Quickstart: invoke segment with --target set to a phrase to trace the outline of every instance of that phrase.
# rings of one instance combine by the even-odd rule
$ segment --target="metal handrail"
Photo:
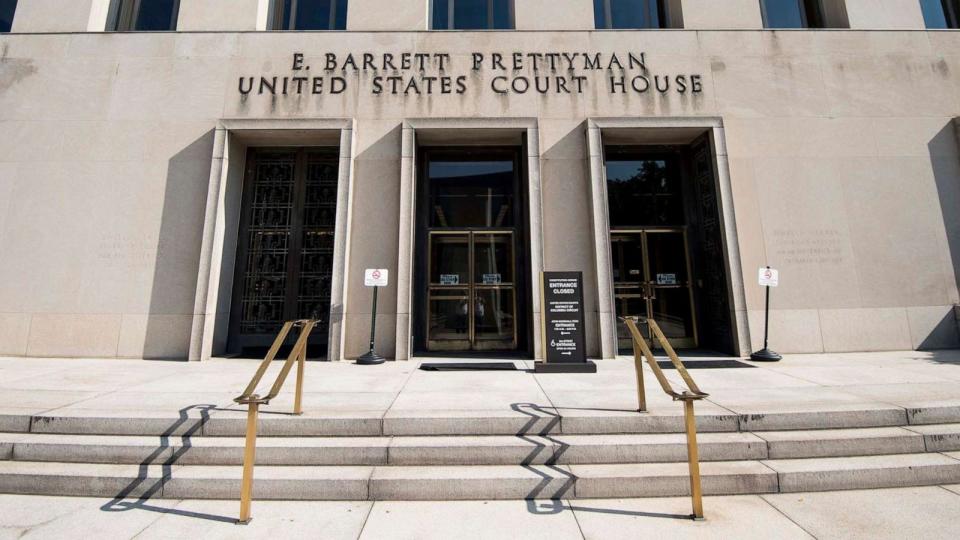
[[[318,321],[305,319],[285,322],[264,359],[259,366],[250,382],[241,395],[234,399],[236,403],[248,406],[242,482],[241,487],[241,504],[238,524],[248,524],[252,519],[250,515],[255,457],[259,406],[267,404],[279,394],[295,360],[298,366],[293,414],[302,415],[302,391],[308,338]],[[267,395],[261,396],[255,392],[267,370],[293,328],[300,328],[300,334],[277,376]]]
[[[693,515],[694,520],[703,520],[702,487],[699,466],[699,455],[696,434],[696,426],[694,410],[694,401],[706,398],[709,394],[702,392],[688,372],[659,326],[651,317],[643,319],[650,331],[651,339],[656,338],[689,389],[677,393],[663,372],[646,341],[639,331],[636,318],[622,317],[632,336],[638,393],[639,412],[647,412],[646,399],[641,358],[645,358],[665,393],[675,401],[683,401],[684,410]]]

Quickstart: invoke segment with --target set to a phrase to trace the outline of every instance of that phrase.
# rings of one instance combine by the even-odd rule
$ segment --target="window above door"
[[[11,31],[13,20],[17,5],[17,0],[0,0],[0,33],[6,33]]]
[[[348,0],[275,0],[272,6],[272,16],[271,29],[276,30],[346,30]]]
[[[929,29],[956,29],[960,28],[960,0],[920,0],[921,7],[926,27]]]
[[[594,0],[594,10],[596,29],[657,29],[670,27],[669,4],[668,0]]]
[[[107,30],[112,31],[176,31],[180,0],[113,0],[110,5]]]
[[[514,0],[432,0],[431,29],[436,30],[508,30],[515,29]]]

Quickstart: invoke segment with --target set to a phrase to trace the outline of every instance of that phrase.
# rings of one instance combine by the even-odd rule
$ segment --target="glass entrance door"
[[[470,231],[466,232],[430,232],[430,237],[428,302],[428,348],[438,351],[504,350],[515,348],[517,343],[516,310],[516,284],[514,280],[514,240],[512,231]]]
[[[650,228],[652,229],[616,230],[611,232],[613,273],[617,317],[638,316],[652,318],[658,323],[673,346],[680,348],[693,348],[697,346],[697,332],[693,306],[693,285],[690,276],[690,262],[686,230],[682,228]],[[629,332],[623,323],[618,323],[618,345],[621,350],[632,350],[632,345]],[[646,325],[639,325],[641,332],[648,338]]]
[[[518,148],[463,148],[445,147],[422,150],[423,168],[419,180],[417,251],[419,260],[415,270],[418,295],[412,300],[415,313],[415,348],[425,352],[506,353],[519,351],[526,346],[525,334],[527,326],[524,308],[525,275],[521,248],[525,238],[522,227],[523,220],[518,201],[522,200]]]

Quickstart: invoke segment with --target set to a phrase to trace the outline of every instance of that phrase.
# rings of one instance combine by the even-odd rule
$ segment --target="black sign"
[[[595,364],[586,360],[584,318],[583,287],[582,272],[543,272],[543,286],[545,338],[544,346],[546,362],[538,365],[536,371],[541,372],[596,372]]]

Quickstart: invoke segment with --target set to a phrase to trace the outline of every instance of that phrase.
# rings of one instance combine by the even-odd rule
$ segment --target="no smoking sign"
[[[365,286],[370,287],[384,287],[388,285],[388,276],[389,274],[387,269],[366,269],[365,274]]]

